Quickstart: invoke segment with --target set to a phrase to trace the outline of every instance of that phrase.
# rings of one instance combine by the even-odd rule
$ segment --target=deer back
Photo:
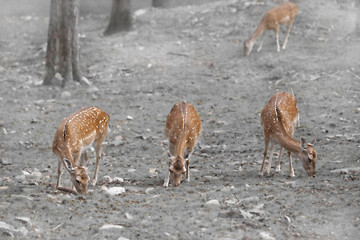
[[[72,160],[71,154],[76,151],[80,151],[82,147],[90,146],[94,141],[102,141],[104,138],[107,132],[109,121],[109,115],[100,109],[95,107],[84,107],[63,120],[56,131],[53,143],[53,150],[55,154],[59,155],[59,154],[67,156],[62,156],[62,158],[66,157]]]
[[[271,138],[278,134],[284,134],[292,136],[297,119],[298,115],[298,110],[296,104],[296,100],[292,94],[283,92],[278,93],[274,94],[264,108],[261,113],[261,123],[264,129],[265,137],[269,137]]]
[[[176,103],[167,117],[165,129],[165,134],[169,139],[170,144],[174,144],[174,152],[170,153],[175,156],[179,155],[183,155],[185,148],[193,148],[201,133],[201,122],[200,118],[193,105],[185,102]]]
[[[298,7],[294,3],[288,2],[286,2],[272,9],[265,13],[261,20],[261,21],[260,25],[264,25],[264,28],[269,29],[274,29],[281,25],[285,24],[294,20],[294,19],[297,15],[298,11]]]

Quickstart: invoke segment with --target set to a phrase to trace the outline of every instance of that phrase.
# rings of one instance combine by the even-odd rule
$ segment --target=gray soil
[[[143,12],[135,11],[134,30],[108,37],[101,36],[108,20],[107,14],[86,14],[80,20],[81,67],[92,86],[76,85],[68,89],[40,86],[44,75],[44,60],[48,18],[34,15],[21,16],[9,14],[1,18],[0,62],[0,239],[267,239],[358,239],[360,232],[360,68],[360,43],[354,32],[357,15],[352,1],[297,1],[299,11],[286,50],[277,53],[273,31],[266,33],[263,49],[259,54],[255,49],[249,57],[243,57],[243,41],[256,27],[263,13],[276,5],[275,1],[268,1],[264,4],[232,0],[223,0],[202,5],[174,7],[166,10],[145,8]],[[104,143],[98,183],[86,197],[55,191],[54,187],[57,176],[57,159],[51,148],[54,134],[62,119],[84,106],[98,106],[110,115],[111,133]],[[270,176],[258,177],[264,149],[264,139],[258,113],[276,91],[293,91],[297,99],[300,117],[294,136],[298,141],[302,135],[309,141],[315,137],[318,157],[316,178],[309,180],[300,162],[294,159],[295,177],[290,179],[287,154],[283,155],[282,172],[275,173],[274,163]],[[164,135],[165,118],[176,102],[183,100],[193,103],[202,120],[203,132],[191,161],[191,182],[184,182],[177,188],[171,186],[165,190],[162,186],[167,170],[167,140]],[[126,192],[113,196],[109,195],[105,189],[122,186]],[[93,177],[95,152],[89,153],[92,163],[88,170]],[[63,185],[70,186],[68,173],[64,172]],[[285,33],[285,27],[279,35],[282,43]],[[110,181],[117,177],[124,181]]]

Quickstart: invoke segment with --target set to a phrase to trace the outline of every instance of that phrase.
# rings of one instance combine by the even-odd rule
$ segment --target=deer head
[[[184,173],[185,175],[186,170],[185,165],[185,161],[183,157],[179,156],[175,157],[170,154],[172,153],[167,153],[169,154],[170,162],[169,170],[170,172],[170,178],[173,184],[177,187],[179,186],[183,176]]]
[[[66,158],[64,158],[63,161],[65,167],[68,171],[70,174],[72,183],[79,194],[80,193],[86,195],[88,194],[88,183],[90,179],[88,175],[87,168],[87,166],[77,166],[70,161]]]
[[[244,56],[248,56],[252,50],[254,43],[252,40],[252,34],[249,38],[244,41]]]
[[[316,165],[316,161],[317,157],[315,148],[314,147],[315,139],[314,139],[309,143],[308,144],[304,138],[301,138],[301,144],[302,148],[300,152],[299,157],[303,164],[303,166],[307,173],[310,178],[315,177],[316,171],[315,169]]]

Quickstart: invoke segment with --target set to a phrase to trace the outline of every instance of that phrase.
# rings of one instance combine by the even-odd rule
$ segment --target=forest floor
[[[360,232],[360,68],[360,41],[354,35],[356,14],[351,1],[297,1],[299,12],[290,35],[287,49],[278,53],[273,32],[266,32],[263,50],[258,53],[255,46],[250,56],[243,57],[243,42],[256,27],[263,13],[277,4],[273,1],[259,1],[224,0],[197,6],[184,6],[167,9],[142,9],[135,12],[133,31],[106,37],[101,36],[109,19],[104,15],[86,15],[80,18],[80,35],[81,67],[92,86],[75,85],[68,89],[42,86],[48,18],[33,16],[8,16],[1,21],[0,63],[0,239],[6,239],[279,239],[358,239]],[[110,115],[111,133],[104,143],[98,185],[90,188],[88,197],[55,191],[58,161],[51,148],[54,134],[62,119],[84,106],[98,106]],[[258,114],[271,96],[278,91],[294,92],[297,101],[301,122],[295,130],[294,139],[305,137],[308,141],[316,137],[315,145],[318,155],[316,179],[308,179],[301,163],[294,158],[295,178],[289,178],[287,154],[283,155],[282,172],[275,173],[274,164],[270,176],[258,177],[264,149],[264,137]],[[167,171],[167,140],[164,135],[165,118],[175,103],[184,100],[193,103],[202,120],[202,134],[191,160],[191,182],[183,182],[179,187],[162,188]],[[121,186],[126,191],[119,195],[109,195],[105,189]],[[89,168],[91,178],[94,171],[95,154],[91,151],[92,164]],[[68,173],[64,171],[62,184],[70,186]],[[279,37],[282,42],[287,29],[283,28]]]

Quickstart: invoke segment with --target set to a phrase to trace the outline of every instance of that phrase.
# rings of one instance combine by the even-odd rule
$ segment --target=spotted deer
[[[89,163],[88,157],[85,149],[94,144],[96,155],[96,166],[92,184],[94,186],[96,185],[101,155],[101,146],[109,127],[109,115],[100,109],[95,107],[85,107],[80,110],[65,118],[58,127],[53,140],[53,152],[59,157],[58,164],[58,176],[56,185],[56,189],[87,195],[88,191],[88,183],[90,180],[87,170]],[[69,173],[74,187],[75,187],[76,191],[59,186],[62,173],[61,168],[62,162]],[[79,164],[80,156],[82,159],[80,165]]]
[[[314,147],[315,139],[313,139],[310,143],[306,143],[305,139],[301,137],[301,143],[293,139],[294,130],[298,116],[298,111],[295,98],[292,94],[284,92],[280,92],[273,95],[261,112],[261,123],[264,130],[265,142],[264,158],[261,167],[259,175],[263,175],[265,161],[267,156],[268,144],[271,143],[269,161],[268,160],[267,174],[270,174],[271,165],[274,148],[276,143],[280,145],[280,151],[276,171],[280,171],[280,166],[283,147],[288,151],[289,159],[290,176],[293,177],[295,176],[292,162],[291,153],[294,153],[302,162],[303,166],[309,177],[315,177],[316,151]]]
[[[189,171],[190,157],[194,149],[196,142],[201,134],[201,120],[193,105],[185,102],[178,102],[173,107],[167,117],[165,129],[165,134],[169,139],[169,170],[164,182],[164,187],[168,187],[170,177],[173,184],[177,187],[179,186],[184,173],[186,173],[185,180],[190,182],[190,175]]]
[[[279,26],[282,25],[287,24],[288,28],[286,36],[282,48],[285,49],[287,44],[288,38],[293,24],[298,12],[298,7],[294,3],[286,2],[266,12],[262,18],[260,22],[254,33],[247,38],[244,43],[244,55],[248,56],[252,50],[257,38],[260,37],[261,39],[260,44],[257,50],[258,52],[261,50],[263,43],[263,33],[267,30],[272,30],[275,32],[275,36],[277,45],[277,51],[280,52],[279,37]]]

